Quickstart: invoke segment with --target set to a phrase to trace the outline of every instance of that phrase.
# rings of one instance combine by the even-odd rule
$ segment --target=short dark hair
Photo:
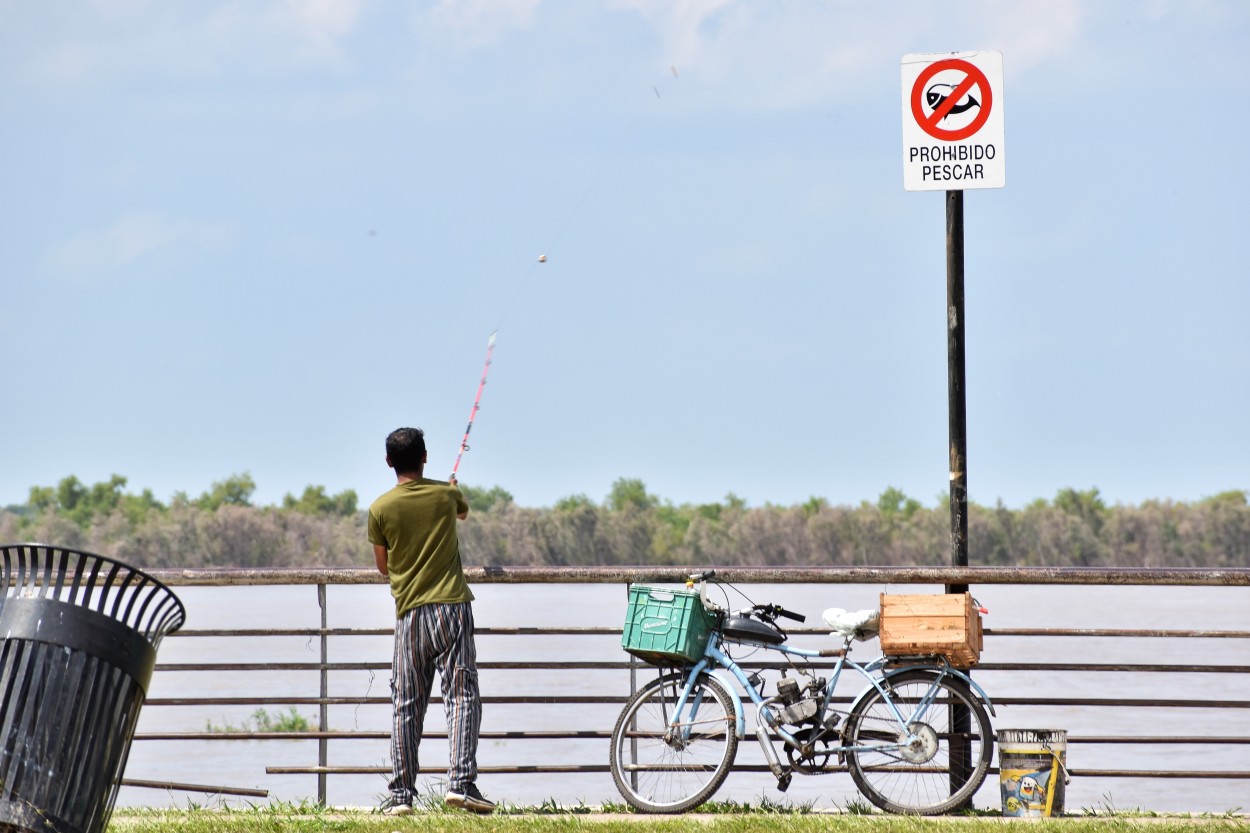
[[[389,464],[398,474],[419,472],[423,469],[426,451],[423,431],[419,428],[405,428],[394,429],[386,438],[386,453]]]

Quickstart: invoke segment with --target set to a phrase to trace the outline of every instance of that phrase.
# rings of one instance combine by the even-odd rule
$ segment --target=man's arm
[[[458,511],[456,517],[460,520],[464,520],[468,517],[469,508],[459,488],[458,482],[454,475],[449,480],[449,485],[455,490],[456,496],[457,508],[463,507],[463,511]]]
[[[387,547],[375,544],[373,546],[375,557],[375,561],[378,571],[384,576],[389,576],[387,561]]]

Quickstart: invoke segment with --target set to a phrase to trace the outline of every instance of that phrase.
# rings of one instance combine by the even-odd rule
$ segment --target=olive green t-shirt
[[[459,489],[443,481],[421,478],[417,480],[398,484],[373,502],[368,512],[368,539],[373,544],[386,547],[390,586],[396,605],[397,618],[416,607],[428,604],[472,601],[473,597],[462,570],[456,527],[458,514],[468,512],[468,506]]]

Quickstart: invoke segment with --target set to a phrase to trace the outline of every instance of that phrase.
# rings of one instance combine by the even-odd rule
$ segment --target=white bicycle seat
[[[829,608],[822,613],[822,620],[837,634],[844,638],[851,637],[862,641],[878,636],[880,612],[876,609],[853,611],[849,611],[839,608]]]

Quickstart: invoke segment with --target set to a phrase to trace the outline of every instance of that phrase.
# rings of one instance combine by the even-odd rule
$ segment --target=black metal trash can
[[[40,544],[0,545],[0,640],[0,831],[20,830],[35,833],[101,833],[109,821],[161,639],[184,624],[185,608],[163,583],[137,569],[103,556]]]

